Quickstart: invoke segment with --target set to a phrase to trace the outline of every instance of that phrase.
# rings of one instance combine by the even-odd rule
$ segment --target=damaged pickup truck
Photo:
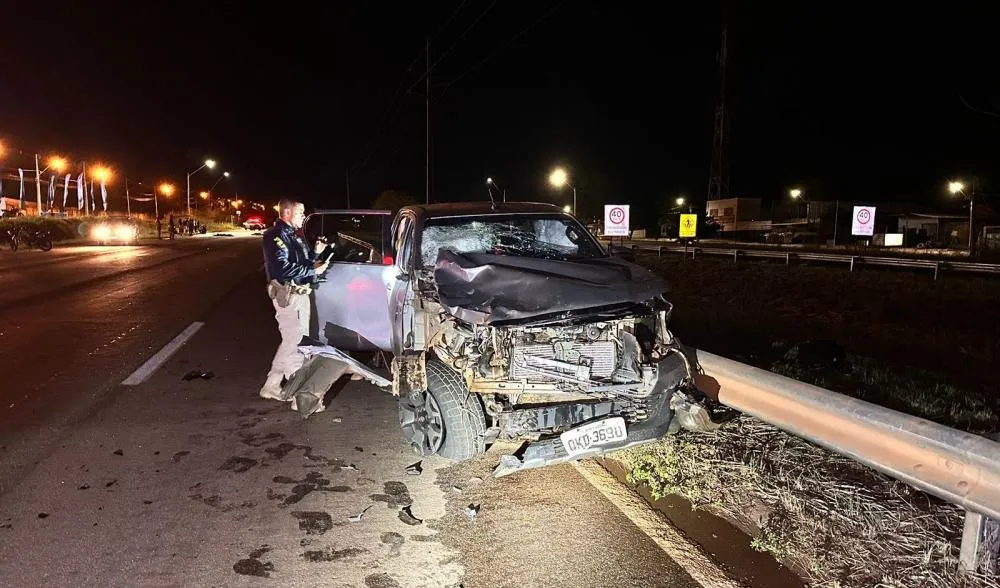
[[[649,271],[610,253],[574,218],[553,205],[524,203],[425,204],[403,208],[388,228],[388,211],[319,211],[309,217],[305,228],[310,239],[323,234],[335,242],[365,243],[372,250],[344,261],[334,258],[322,284],[315,292],[314,335],[322,344],[343,351],[383,351],[392,353],[392,393],[398,397],[402,432],[418,453],[458,460],[473,458],[498,438],[529,441],[518,456],[504,456],[496,475],[587,457],[654,440],[681,428],[710,432],[735,414],[697,389],[700,371],[695,356],[667,329],[672,306],[664,297],[665,284]],[[371,381],[389,383],[374,373],[368,374]]]

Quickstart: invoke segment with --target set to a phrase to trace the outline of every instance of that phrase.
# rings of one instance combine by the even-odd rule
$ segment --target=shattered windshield
[[[600,248],[579,224],[568,217],[556,215],[541,216],[537,215],[501,215],[486,217],[471,218],[465,217],[432,219],[425,225],[421,239],[421,257],[423,266],[433,266],[437,259],[439,249],[446,249],[458,254],[481,253],[550,259],[569,260],[599,257],[604,255]]]

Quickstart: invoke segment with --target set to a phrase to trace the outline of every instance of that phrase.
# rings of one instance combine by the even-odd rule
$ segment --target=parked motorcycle
[[[8,230],[9,244],[11,250],[17,251],[21,245],[30,248],[37,248],[42,251],[48,251],[52,249],[53,244],[50,232],[46,230],[27,227],[17,227]]]

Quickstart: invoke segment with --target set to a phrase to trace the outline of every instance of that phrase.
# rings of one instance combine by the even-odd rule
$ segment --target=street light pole
[[[213,159],[208,159],[198,168],[191,172],[187,173],[187,184],[186,188],[187,198],[187,216],[191,216],[191,195],[190,184],[191,176],[195,174],[202,169],[206,167],[210,169],[214,168],[216,163]]]
[[[973,252],[974,239],[973,236],[974,227],[973,212],[975,189],[975,183],[973,181],[970,195],[969,210],[969,243],[968,248],[971,256]]]
[[[39,169],[39,156],[36,152],[35,157],[36,185],[36,194],[38,215],[41,216],[42,214],[42,200],[41,196],[40,175],[41,171]]]

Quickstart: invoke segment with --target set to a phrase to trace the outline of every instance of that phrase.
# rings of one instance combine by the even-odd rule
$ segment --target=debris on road
[[[122,449],[118,449],[114,451],[113,454],[117,456],[123,456],[123,451]]]
[[[369,505],[362,510],[359,514],[347,517],[350,522],[360,522],[363,518],[364,514],[374,505]]]
[[[204,372],[199,370],[193,370],[188,372],[182,376],[182,381],[190,381],[196,379],[200,379],[209,380],[214,378],[214,373],[211,371]]]
[[[412,513],[411,506],[404,506],[399,512],[398,516],[401,521],[408,525],[414,526],[419,525],[423,523],[423,519],[417,519]]]
[[[336,423],[340,423],[342,422],[342,418],[340,417],[333,417],[332,422]]]
[[[423,462],[419,461],[406,467],[405,472],[409,475],[420,475],[422,472],[422,463]]]
[[[38,514],[38,518],[41,519],[47,518],[50,515],[47,513],[42,512]]]
[[[470,520],[474,520],[478,514],[481,508],[481,505],[475,504],[469,504],[465,509],[465,514]]]

